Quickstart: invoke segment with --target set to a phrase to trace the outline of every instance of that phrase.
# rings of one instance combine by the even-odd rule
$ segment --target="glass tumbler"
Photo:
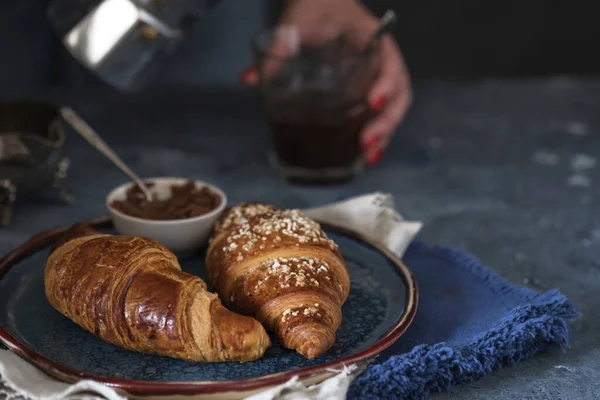
[[[377,46],[367,48],[344,37],[327,35],[325,29],[317,32],[306,31],[291,24],[273,28],[259,34],[253,42],[255,61],[259,75],[261,92],[272,139],[272,150],[268,157],[281,176],[288,181],[313,184],[332,183],[347,181],[362,173],[364,165],[359,136],[363,128],[371,117],[367,99],[368,91],[377,75],[379,60]]]

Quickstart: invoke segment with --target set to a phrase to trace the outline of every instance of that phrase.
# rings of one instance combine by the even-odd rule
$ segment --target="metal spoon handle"
[[[397,18],[395,12],[391,9],[386,11],[380,20],[380,24],[378,28],[374,33],[372,39],[374,41],[378,40],[383,34],[387,33],[390,29],[395,23]]]
[[[395,12],[390,9],[384,13],[384,15],[380,18],[380,22],[378,28],[372,35],[369,43],[362,52],[366,54],[371,51],[376,45],[378,41],[384,34],[389,33],[390,29],[394,26],[397,18]]]
[[[124,163],[120,158],[102,139],[90,126],[69,107],[61,107],[60,112],[62,116],[73,128],[77,132],[94,147],[104,155],[135,182],[141,190],[146,198],[149,203],[152,199],[152,195],[141,179]]]

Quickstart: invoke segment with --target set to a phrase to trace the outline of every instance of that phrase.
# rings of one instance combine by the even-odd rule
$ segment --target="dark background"
[[[378,16],[390,7],[396,11],[399,21],[394,32],[414,79],[476,79],[488,77],[523,77],[553,75],[597,75],[600,71],[600,58],[597,53],[600,46],[600,30],[594,1],[507,0],[500,2],[488,2],[472,0],[365,0],[368,7]],[[238,73],[250,62],[249,38],[263,27],[275,22],[284,0],[221,0],[209,14],[195,25],[190,38],[180,47],[163,74],[155,81],[155,86],[180,86],[189,87],[238,85]],[[0,0],[0,95],[25,92],[54,86],[93,89],[98,89],[105,85],[78,65],[62,47],[52,32],[46,17],[47,0]]]
[[[393,33],[399,43],[413,76],[417,78],[433,78],[454,79],[486,77],[518,77],[563,74],[594,75],[600,73],[600,25],[598,21],[597,2],[580,0],[519,0],[489,1],[467,0],[364,0],[365,4],[377,15],[381,15],[388,9],[393,9],[399,18]],[[278,0],[270,0],[271,9],[270,20],[274,21],[281,10],[282,2]]]

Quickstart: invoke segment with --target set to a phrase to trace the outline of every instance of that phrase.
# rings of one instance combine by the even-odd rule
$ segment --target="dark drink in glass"
[[[261,86],[273,147],[271,159],[282,177],[290,181],[308,183],[329,183],[349,180],[361,173],[363,169],[363,160],[360,143],[360,134],[371,116],[366,101],[368,88],[375,75],[371,55],[363,55],[343,41],[330,41],[320,46],[313,45],[309,51],[301,47],[283,52],[288,55],[270,54],[268,49],[285,47],[285,41],[274,36],[276,31],[270,31],[262,47],[256,45],[257,63],[261,80]],[[279,41],[274,47],[273,40]]]
[[[359,143],[359,135],[369,118],[368,109],[362,103],[346,102],[333,102],[326,93],[314,92],[306,92],[273,98],[265,104],[277,162],[287,169],[304,169],[305,180],[325,179],[330,180],[343,179],[355,174],[345,172],[349,168],[358,171],[361,167],[361,149]],[[316,175],[329,175],[321,178]],[[316,178],[310,179],[313,174]]]

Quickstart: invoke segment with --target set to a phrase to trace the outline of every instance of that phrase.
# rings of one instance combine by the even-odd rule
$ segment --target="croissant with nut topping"
[[[224,307],[216,294],[207,291],[205,282],[201,278],[183,272],[175,256],[167,249],[153,240],[141,237],[108,235],[86,228],[75,228],[56,243],[47,261],[44,274],[46,296],[53,307],[77,324],[107,342],[129,350],[201,362],[248,361],[260,358],[270,344],[270,339],[261,324],[252,318],[231,312]]]
[[[335,243],[327,237],[319,224],[304,216],[299,210],[281,210],[267,204],[257,203],[245,203],[234,207],[224,214],[216,225],[206,257],[206,266],[210,281],[225,304],[237,312],[256,318],[267,330],[275,333],[284,347],[295,350],[307,358],[312,359],[324,353],[334,344],[336,332],[342,321],[341,307],[346,300],[350,289],[350,282],[344,260]]]

